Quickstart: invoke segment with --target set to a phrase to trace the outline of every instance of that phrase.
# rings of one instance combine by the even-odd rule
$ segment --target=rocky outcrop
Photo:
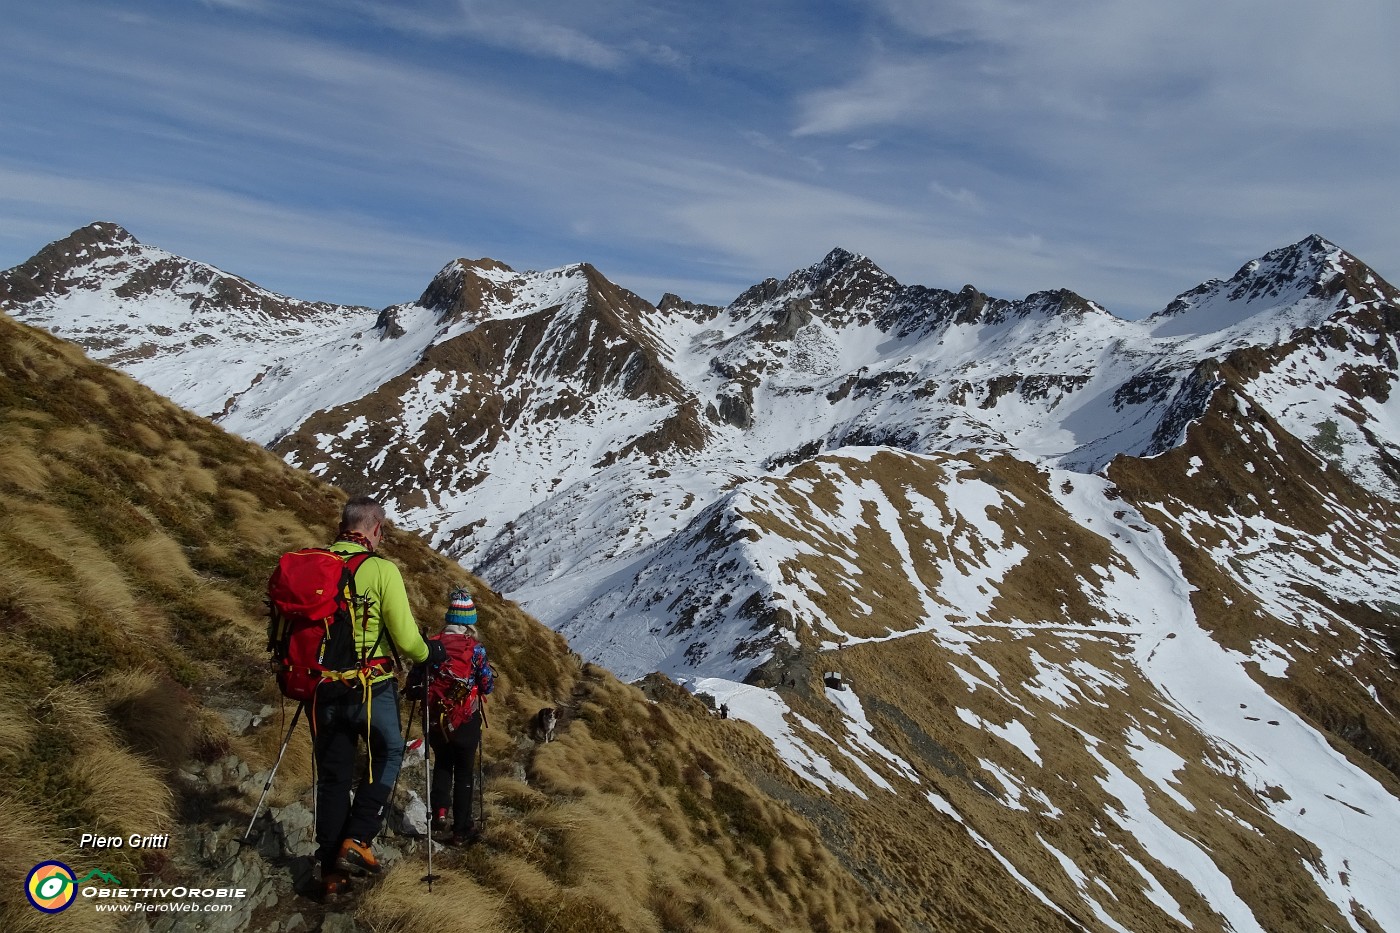
[[[315,861],[314,796],[309,786],[288,803],[263,808],[251,825],[247,820],[272,776],[271,769],[253,772],[244,761],[231,754],[205,765],[190,764],[180,773],[181,787],[194,818],[170,844],[169,861],[152,883],[244,890],[245,896],[224,901],[234,908],[228,912],[152,913],[139,929],[157,933],[178,933],[197,930],[203,933],[239,933],[250,930],[356,933],[363,929],[353,917],[354,901],[321,903]],[[427,808],[418,790],[424,786],[424,757],[408,753],[382,832],[374,848],[386,871],[404,860],[423,857],[428,823]],[[246,710],[220,712],[231,725],[244,727]],[[274,779],[272,798],[287,791]],[[364,878],[357,885],[362,891],[376,882]]]

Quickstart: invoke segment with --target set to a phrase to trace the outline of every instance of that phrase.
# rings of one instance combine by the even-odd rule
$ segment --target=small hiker
[[[385,811],[402,762],[405,744],[400,724],[399,694],[392,655],[401,654],[420,665],[447,657],[441,645],[433,648],[421,637],[410,607],[401,572],[393,562],[374,553],[385,532],[386,514],[382,505],[370,497],[356,497],[345,503],[338,536],[329,549],[341,554],[370,553],[354,573],[355,606],[351,614],[360,668],[320,682],[311,705],[318,800],[316,831],[323,897],[347,891],[350,872],[377,874],[381,869],[371,845],[382,827]],[[356,759],[360,737],[367,738],[367,765],[356,781]]]
[[[482,829],[472,810],[476,760],[485,720],[484,697],[494,690],[494,674],[477,631],[477,611],[469,591],[458,588],[450,593],[443,632],[428,639],[430,645],[441,645],[448,660],[432,668],[428,694],[429,740],[434,756],[430,806],[435,830],[446,831],[451,826],[451,844],[466,845],[478,839]]]

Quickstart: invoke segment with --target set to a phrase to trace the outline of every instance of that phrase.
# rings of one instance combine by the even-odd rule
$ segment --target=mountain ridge
[[[1375,272],[1322,238],[1310,237],[1179,296],[1171,315],[1125,322],[1070,291],[1043,291],[1017,301],[898,284],[866,258],[838,249],[813,266],[755,286],[723,309],[664,299],[654,307],[585,265],[521,274],[493,261],[444,267],[439,299],[381,310],[386,326],[317,343],[344,365],[370,359],[381,375],[331,397],[288,356],[260,362],[257,392],[200,362],[221,342],[254,356],[257,335],[218,333],[205,348],[177,345],[165,360],[171,371],[198,368],[207,385],[161,384],[184,404],[239,394],[220,420],[244,425],[290,461],[349,490],[382,494],[404,522],[535,612],[582,654],[664,694],[677,684],[761,730],[787,775],[765,774],[763,787],[811,818],[848,869],[926,917],[948,917],[925,898],[955,876],[983,902],[998,879],[1055,925],[1096,930],[1385,928],[1400,923],[1388,842],[1400,828],[1400,681],[1400,528],[1396,524],[1400,302]],[[15,312],[71,333],[86,312],[95,353],[115,353],[101,324],[131,310],[114,297],[108,319],[57,294]],[[955,865],[927,857],[910,832],[959,853]]]
[[[681,298],[657,308],[613,285],[586,262],[545,273],[518,273],[496,260],[453,260],[433,280],[417,302],[383,309],[371,330],[321,336],[314,354],[336,358],[355,345],[348,367],[362,384],[320,376],[326,388],[307,393],[319,370],[304,352],[248,375],[211,373],[181,347],[167,362],[200,369],[207,414],[262,441],[326,478],[401,494],[410,521],[467,561],[507,549],[480,538],[508,534],[513,522],[558,491],[622,460],[660,471],[678,458],[714,462],[707,480],[672,481],[663,501],[695,508],[723,488],[726,457],[747,475],[841,446],[886,443],[913,450],[1006,449],[1080,470],[1098,470],[1120,454],[1152,455],[1173,447],[1208,395],[1215,358],[1251,346],[1278,345],[1283,331],[1310,333],[1335,315],[1382,311],[1397,291],[1322,237],[1312,236],[1242,266],[1233,279],[1203,283],[1145,322],[1125,322],[1071,292],[1038,292],[1017,303],[986,297],[969,285],[957,293],[899,284],[864,257],[837,247],[812,267],[749,288],[726,309],[683,312]],[[574,462],[573,468],[538,473],[513,513],[453,525],[462,494],[502,495],[490,488],[494,452],[517,424],[576,426],[595,433],[581,444],[540,435],[511,442],[528,463]],[[1333,423],[1344,453],[1384,493],[1400,447],[1377,432],[1362,402],[1339,418],[1307,405],[1313,424]],[[1209,307],[1245,315],[1212,334],[1160,334]],[[1366,398],[1384,404],[1392,376],[1380,365],[1349,370]],[[616,513],[613,525],[650,526],[664,518],[646,506]],[[427,465],[444,460],[473,465],[448,483],[435,482]],[[87,345],[130,353],[98,319]],[[368,474],[355,452],[367,446],[383,452]],[[439,409],[423,434],[431,398],[464,398]],[[161,376],[173,397],[189,400],[195,390]],[[280,402],[308,396],[324,416]],[[77,232],[82,239],[107,229],[127,248],[135,242],[99,225]],[[408,392],[423,415],[397,415]],[[31,300],[23,316],[42,324],[46,315]],[[1297,278],[1287,296],[1279,290],[1288,274]],[[824,395],[829,415],[810,402]]]

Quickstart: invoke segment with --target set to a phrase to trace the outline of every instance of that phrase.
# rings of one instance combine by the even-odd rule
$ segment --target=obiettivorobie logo
[[[80,877],[67,865],[54,859],[34,865],[25,880],[26,897],[36,910],[52,914],[65,910],[79,898],[90,901],[98,911],[134,912],[231,912],[235,906],[232,901],[247,898],[250,894],[247,888],[194,885],[129,887],[105,869],[95,869]]]
[[[66,864],[56,861],[48,861],[37,864],[26,877],[26,896],[33,907],[45,913],[58,913],[68,908],[76,898],[79,886],[95,880],[120,886],[122,882],[105,870],[95,869],[79,880]]]

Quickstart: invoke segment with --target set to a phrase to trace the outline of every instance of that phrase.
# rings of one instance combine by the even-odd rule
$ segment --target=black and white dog
[[[550,742],[554,740],[558,717],[558,709],[551,707],[541,708],[531,719],[531,732],[536,741],[543,742]]]

